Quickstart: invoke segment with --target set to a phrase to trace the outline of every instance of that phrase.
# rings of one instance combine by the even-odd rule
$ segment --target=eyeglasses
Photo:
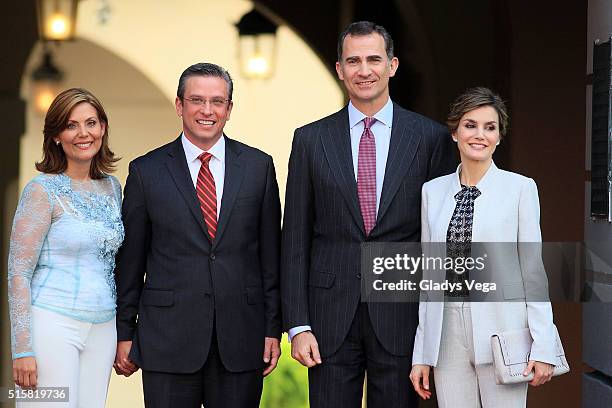
[[[211,106],[215,108],[221,108],[225,107],[229,100],[230,99],[217,98],[207,99],[197,98],[199,97],[193,98],[188,98],[184,97],[183,99],[188,101],[194,105],[198,106],[202,106],[206,104],[206,103],[210,103]]]

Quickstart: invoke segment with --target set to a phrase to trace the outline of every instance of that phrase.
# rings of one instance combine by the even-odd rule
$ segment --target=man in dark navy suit
[[[450,148],[451,140],[445,127],[427,118],[404,109],[391,101],[389,94],[389,79],[395,75],[399,62],[393,54],[393,42],[388,32],[382,27],[369,22],[352,23],[339,39],[336,69],[339,78],[344,84],[351,102],[340,111],[296,130],[289,165],[284,218],[281,263],[281,291],[284,327],[292,341],[292,356],[309,369],[310,404],[314,407],[361,407],[364,375],[367,371],[367,407],[417,407],[418,401],[409,379],[415,331],[418,323],[418,303],[360,303],[360,244],[364,242],[403,242],[420,240],[420,211],[421,187],[425,181],[453,171],[455,164]]]
[[[258,407],[264,377],[274,369],[280,354],[279,340],[281,335],[279,279],[280,231],[280,201],[272,157],[262,152],[224,136],[223,130],[232,110],[232,80],[226,70],[214,64],[200,63],[187,68],[180,77],[175,110],[182,119],[183,131],[177,139],[131,162],[125,192],[123,211],[126,238],[118,256],[116,273],[117,293],[117,325],[118,345],[115,366],[120,373],[129,374],[139,367],[143,369],[144,398],[146,407]]]

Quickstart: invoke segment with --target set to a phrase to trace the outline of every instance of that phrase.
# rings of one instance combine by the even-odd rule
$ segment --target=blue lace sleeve
[[[117,178],[111,175],[109,177],[111,181],[113,188],[113,192],[116,199],[117,200],[118,208],[121,209],[122,203],[122,190],[121,185]]]
[[[8,261],[8,297],[11,326],[11,342],[13,359],[22,357],[33,356],[30,322],[31,306],[31,281],[42,247],[51,224],[53,208],[52,202],[45,188],[35,181],[31,181],[24,189],[16,211],[11,234]]]

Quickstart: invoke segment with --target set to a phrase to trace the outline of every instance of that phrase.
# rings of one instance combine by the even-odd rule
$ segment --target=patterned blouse
[[[98,180],[76,181],[63,174],[40,174],[27,184],[20,199],[15,216],[11,235],[8,265],[8,289],[13,359],[33,355],[30,321],[31,305],[48,309],[82,321],[99,323],[111,320],[115,316],[116,294],[114,280],[114,258],[124,238],[124,230],[121,219],[121,186],[115,177],[107,176]]]
[[[463,258],[471,256],[472,231],[474,210],[474,203],[476,199],[481,193],[477,187],[461,185],[461,190],[454,197],[456,201],[456,205],[448,227],[446,239],[447,245],[447,257],[455,259],[458,258]],[[453,270],[446,270],[446,280],[451,283],[457,283],[469,279],[469,272],[458,273]],[[445,297],[455,300],[469,298],[469,292],[463,283],[461,291],[445,291]]]

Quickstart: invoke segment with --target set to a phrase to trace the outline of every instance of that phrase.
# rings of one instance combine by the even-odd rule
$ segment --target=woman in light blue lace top
[[[116,346],[115,314],[114,257],[123,240],[124,232],[121,217],[121,186],[115,177],[108,175],[117,160],[108,146],[108,120],[99,100],[86,90],[74,88],[63,92],[53,101],[45,118],[43,150],[43,160],[35,165],[41,173],[28,183],[23,192],[15,215],[10,244],[8,271],[8,284],[14,380],[21,387],[46,386],[69,387],[70,401],[86,401],[88,406],[103,406]]]

